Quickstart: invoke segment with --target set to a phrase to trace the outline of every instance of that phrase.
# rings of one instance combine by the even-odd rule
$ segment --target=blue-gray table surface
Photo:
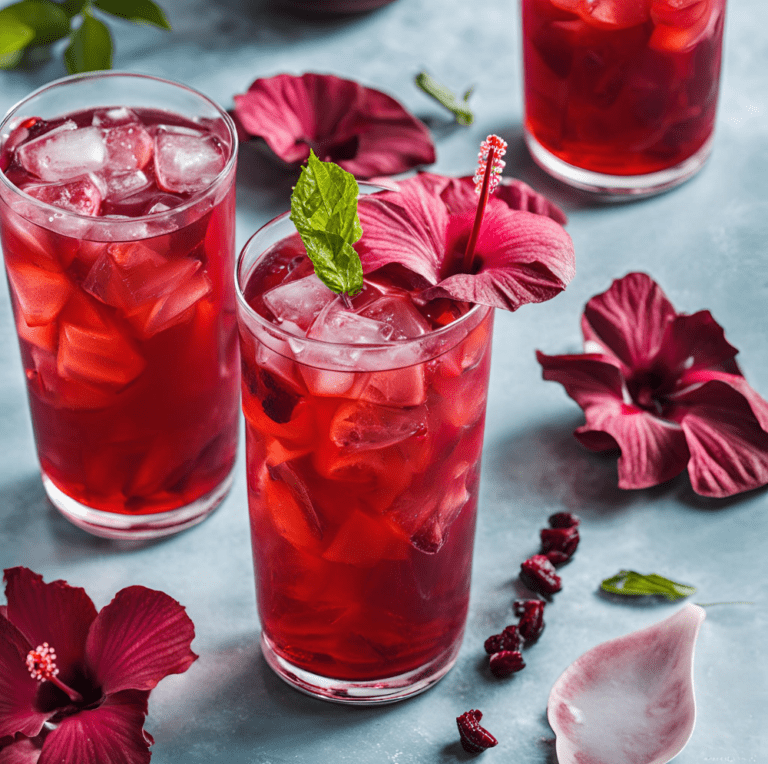
[[[274,677],[260,655],[241,446],[237,479],[229,497],[209,520],[182,535],[137,548],[89,536],[64,521],[48,503],[40,483],[7,287],[0,288],[0,566],[26,565],[50,580],[61,578],[86,589],[100,608],[122,587],[137,583],[166,591],[185,605],[196,626],[195,650],[201,657],[185,674],[166,678],[152,694],[146,727],[154,737],[155,764],[319,762],[412,763],[465,761],[453,719],[470,708],[481,708],[500,746],[484,754],[483,762],[555,764],[554,739],[544,712],[551,685],[572,661],[595,644],[663,619],[681,605],[664,603],[633,605],[609,601],[598,594],[599,581],[623,568],[663,573],[698,586],[698,601],[751,600],[756,604],[710,608],[699,638],[694,670],[698,714],[695,731],[678,764],[768,761],[766,619],[768,491],[757,491],[729,500],[705,500],[693,493],[686,474],[656,489],[619,491],[614,460],[587,452],[571,436],[583,416],[558,384],[544,383],[533,351],[578,352],[583,303],[628,271],[643,270],[655,277],[680,312],[709,309],[737,348],[742,371],[755,389],[768,398],[768,5],[762,0],[730,0],[714,153],[699,176],[668,194],[626,205],[600,206],[567,191],[538,170],[522,145],[522,106],[518,8],[513,0],[401,0],[368,15],[316,22],[236,0],[162,0],[174,32],[115,22],[115,68],[159,75],[194,86],[228,108],[256,77],[310,71],[339,74],[391,93],[432,126],[439,156],[433,170],[451,175],[472,173],[479,140],[495,131],[510,142],[506,174],[521,178],[564,206],[576,249],[577,275],[564,294],[544,305],[528,306],[513,314],[497,311],[470,617],[458,664],[434,689],[414,699],[386,707],[359,709],[337,706],[303,696]],[[544,637],[527,655],[527,669],[508,680],[489,675],[482,640],[511,621],[519,563],[537,550],[539,529],[550,512],[573,510],[583,517],[581,546],[564,573],[564,589],[550,608]],[[238,249],[258,226],[286,208],[293,179],[248,147],[241,148],[238,178],[237,233]],[[450,125],[442,110],[413,85],[413,76],[423,68],[458,90],[474,85],[475,124],[467,128]],[[0,114],[36,87],[65,74],[59,55],[35,70],[0,72]]]

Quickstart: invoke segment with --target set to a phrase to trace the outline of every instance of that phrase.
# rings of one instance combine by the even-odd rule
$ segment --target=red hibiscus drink
[[[217,506],[230,487],[237,440],[238,356],[233,284],[235,135],[230,117],[206,97],[181,85],[139,75],[105,73],[63,79],[40,90],[13,108],[0,127],[0,223],[3,249],[44,486],[54,505],[71,521],[97,535],[118,538],[147,538],[173,533],[202,520]]]
[[[493,308],[443,299],[421,302],[397,269],[383,268],[367,275],[362,290],[352,297],[335,295],[317,278],[292,221],[286,214],[266,225],[247,243],[237,266],[249,502],[263,651],[272,668],[286,681],[305,692],[342,702],[377,703],[401,699],[430,687],[448,671],[457,657],[467,615],[491,342]]]
[[[684,181],[699,170],[711,151],[717,101],[726,0],[522,0],[523,40],[525,79],[525,138],[534,159],[545,171],[573,186],[609,196],[641,196],[663,191]]]

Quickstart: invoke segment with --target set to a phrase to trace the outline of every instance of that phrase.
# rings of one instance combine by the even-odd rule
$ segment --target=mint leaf
[[[86,6],[89,4],[90,0],[65,0],[65,2],[60,3],[60,7],[70,18],[80,14]]]
[[[362,229],[357,212],[357,199],[359,188],[354,176],[332,162],[321,162],[310,149],[310,155],[291,196],[291,210],[290,217],[300,235],[319,279],[334,292],[353,295],[363,287],[363,273],[359,257],[352,245],[362,237]]]
[[[20,21],[11,13],[5,13],[6,9],[0,12],[0,56],[5,57],[20,51],[33,41],[34,37],[34,31],[27,25]]]
[[[601,582],[601,590],[616,594],[632,596],[661,595],[671,601],[684,598],[695,593],[696,587],[676,582],[655,574],[644,575],[630,570],[621,570],[618,574]]]
[[[469,98],[474,90],[470,87],[462,96],[461,100],[449,89],[435,80],[431,75],[422,71],[415,78],[415,83],[425,92],[454,114],[456,121],[463,126],[473,124],[474,116],[468,104]]]
[[[52,43],[68,35],[70,30],[69,18],[62,8],[48,0],[22,0],[0,10],[0,35],[6,28],[9,20],[13,19],[32,30],[33,36],[28,45],[44,45]]]
[[[172,29],[162,9],[151,0],[95,0],[94,6],[100,10],[115,16],[131,21],[148,23],[167,30]]]
[[[71,74],[90,71],[94,71],[111,68],[112,50],[112,40],[109,30],[106,25],[86,12],[83,16],[83,21],[81,25],[73,34],[69,45],[65,51],[64,58],[67,69]]]

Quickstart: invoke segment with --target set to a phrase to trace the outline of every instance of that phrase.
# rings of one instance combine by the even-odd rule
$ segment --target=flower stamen
[[[59,670],[56,664],[57,655],[52,647],[45,643],[30,651],[26,658],[26,664],[32,678],[40,682],[49,681],[68,695],[72,702],[82,702],[83,698],[79,693],[68,686],[58,679]]]
[[[471,273],[473,259],[485,209],[489,196],[498,186],[505,163],[502,158],[507,148],[507,143],[497,135],[490,135],[482,142],[478,156],[478,166],[474,177],[475,189],[479,196],[475,219],[463,260],[463,272]]]

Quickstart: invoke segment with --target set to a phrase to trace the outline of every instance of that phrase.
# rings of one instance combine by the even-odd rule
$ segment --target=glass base
[[[262,652],[268,664],[278,676],[291,686],[308,695],[333,702],[350,705],[379,705],[396,702],[424,692],[443,678],[456,662],[462,639],[458,639],[450,651],[422,667],[404,674],[370,681],[355,681],[347,679],[336,679],[318,675],[295,666],[277,654],[269,639],[262,632],[261,639]]]
[[[533,159],[543,170],[556,179],[577,189],[588,192],[605,201],[624,201],[655,195],[671,189],[683,183],[699,171],[706,161],[712,149],[713,137],[712,135],[696,153],[684,161],[670,168],[652,173],[629,176],[612,175],[589,171],[564,162],[541,145],[532,134],[525,130],[524,139]]]
[[[163,513],[135,515],[107,512],[89,507],[71,498],[57,487],[46,474],[42,471],[42,482],[49,499],[60,513],[73,524],[96,536],[113,539],[134,540],[143,540],[154,539],[178,533],[201,522],[216,509],[229,492],[234,480],[234,466],[227,476],[215,489],[190,504]]]

